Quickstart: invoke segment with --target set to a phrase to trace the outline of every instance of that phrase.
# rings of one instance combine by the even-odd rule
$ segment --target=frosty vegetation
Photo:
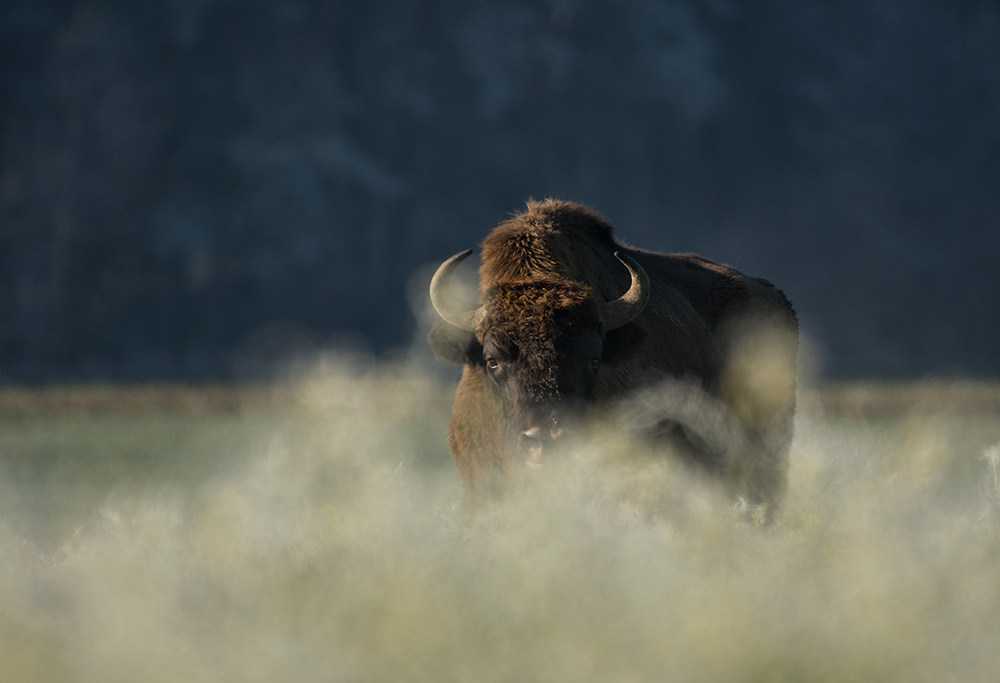
[[[1000,628],[1000,427],[994,417],[924,411],[880,419],[825,413],[815,391],[802,390],[787,500],[775,524],[758,529],[735,502],[680,464],[658,457],[617,430],[598,431],[586,445],[472,521],[462,517],[460,485],[444,439],[453,386],[410,365],[381,366],[359,374],[333,361],[293,380],[268,407],[248,406],[238,415],[210,413],[4,416],[0,447],[0,680],[9,681],[574,681],[993,681]]]

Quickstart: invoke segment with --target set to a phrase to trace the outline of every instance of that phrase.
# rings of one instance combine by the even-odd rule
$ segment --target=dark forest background
[[[435,264],[476,241],[530,197],[556,196],[588,203],[611,219],[623,240],[649,249],[696,252],[775,282],[790,296],[829,376],[1000,375],[1000,3],[981,0],[540,1],[54,0],[4,0],[0,16],[0,381],[202,379],[252,376],[281,357],[362,337],[377,352],[409,345],[423,333],[412,306]]]

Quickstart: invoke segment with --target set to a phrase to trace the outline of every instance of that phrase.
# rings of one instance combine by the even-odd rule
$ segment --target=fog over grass
[[[0,676],[2,681],[927,681],[995,681],[1000,645],[1000,426],[995,416],[932,409],[876,418],[825,413],[818,392],[803,390],[785,507],[775,524],[760,529],[711,483],[609,428],[473,521],[463,521],[460,484],[444,437],[454,386],[403,363],[355,373],[342,363],[329,362],[282,385],[268,405],[251,405],[238,414],[186,412],[8,415],[0,419]]]

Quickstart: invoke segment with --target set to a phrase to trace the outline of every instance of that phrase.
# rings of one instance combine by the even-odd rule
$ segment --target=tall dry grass
[[[757,529],[713,483],[609,430],[471,522],[462,519],[460,486],[443,437],[453,387],[404,364],[359,375],[334,362],[283,387],[270,402],[257,401],[237,412],[113,413],[12,412],[0,420],[0,676],[2,681],[663,681],[995,681],[1000,657],[1000,426],[995,415],[927,410],[869,417],[806,391],[797,425],[788,498],[776,524]]]

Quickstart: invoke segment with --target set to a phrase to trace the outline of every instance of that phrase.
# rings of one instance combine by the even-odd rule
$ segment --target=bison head
[[[431,346],[441,358],[465,363],[488,378],[489,391],[493,392],[502,407],[503,424],[498,426],[508,443],[529,465],[536,464],[544,451],[560,438],[590,400],[603,365],[617,362],[638,346],[643,334],[632,322],[641,312],[649,296],[649,280],[640,266],[626,254],[614,254],[632,274],[629,291],[614,301],[600,302],[589,285],[569,280],[539,279],[498,284],[484,295],[484,304],[475,308],[457,301],[449,287],[451,275],[457,265],[472,253],[466,250],[442,264],[431,281],[430,294],[433,305],[451,330],[438,328],[431,334]]]

